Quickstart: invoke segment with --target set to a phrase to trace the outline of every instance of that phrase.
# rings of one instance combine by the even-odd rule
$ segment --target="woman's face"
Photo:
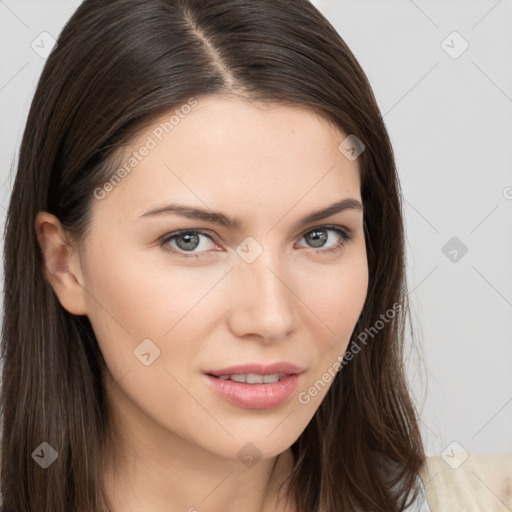
[[[347,158],[337,147],[347,137],[307,110],[276,105],[251,105],[241,99],[211,98],[194,100],[157,120],[123,153],[124,172],[94,192],[91,230],[82,247],[79,281],[83,289],[86,310],[108,368],[109,397],[123,418],[123,424],[149,436],[145,443],[181,440],[226,458],[276,455],[290,446],[304,430],[332,383],[332,373],[347,347],[367,294],[368,274],[362,210],[352,207],[304,222],[304,218],[347,199],[361,202],[358,162]],[[286,378],[280,383],[238,383],[206,375],[213,371],[244,364],[272,365],[280,362],[293,364],[300,375]],[[171,206],[189,209],[189,216],[171,212]],[[252,368],[238,373],[266,373],[265,369]],[[270,368],[270,373],[288,373],[288,368]]]

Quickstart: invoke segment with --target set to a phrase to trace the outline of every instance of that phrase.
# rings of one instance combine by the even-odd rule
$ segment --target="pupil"
[[[316,247],[320,247],[326,242],[327,238],[326,230],[319,230],[311,232],[308,236],[313,238],[313,246]]]
[[[175,240],[179,248],[185,250],[189,250],[194,249],[198,246],[199,242],[199,237],[197,234],[190,233],[186,234],[183,234]],[[185,244],[180,243],[180,241],[185,239],[187,239],[186,240]],[[189,245],[192,244],[192,246]]]

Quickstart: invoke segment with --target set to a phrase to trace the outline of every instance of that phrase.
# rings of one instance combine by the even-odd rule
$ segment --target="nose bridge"
[[[294,296],[290,289],[292,284],[286,282],[288,278],[282,256],[278,252],[277,248],[271,248],[269,243],[264,248],[260,245],[260,254],[249,264],[250,258],[241,257],[236,261],[233,278],[233,286],[231,328],[240,336],[249,334],[258,335],[269,340],[285,336],[293,327],[294,317]],[[253,251],[257,249],[254,245],[248,251]]]

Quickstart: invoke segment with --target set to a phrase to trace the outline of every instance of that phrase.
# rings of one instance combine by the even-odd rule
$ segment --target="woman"
[[[420,478],[426,459],[403,368],[402,347],[408,310],[400,190],[389,138],[367,79],[347,45],[308,1],[262,0],[85,0],[64,28],[40,78],[24,133],[6,224],[2,403],[3,423],[1,485],[4,512],[109,511],[217,511],[272,512],[428,510]]]

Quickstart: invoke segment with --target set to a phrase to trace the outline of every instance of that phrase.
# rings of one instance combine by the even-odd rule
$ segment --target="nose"
[[[289,273],[284,272],[283,265],[278,265],[278,258],[270,255],[269,251],[264,251],[252,264],[244,261],[238,261],[231,273],[231,283],[229,325],[231,330],[236,336],[246,338],[255,337],[265,342],[278,341],[288,336],[296,327],[297,312],[295,307],[298,300],[293,291],[293,283]]]

